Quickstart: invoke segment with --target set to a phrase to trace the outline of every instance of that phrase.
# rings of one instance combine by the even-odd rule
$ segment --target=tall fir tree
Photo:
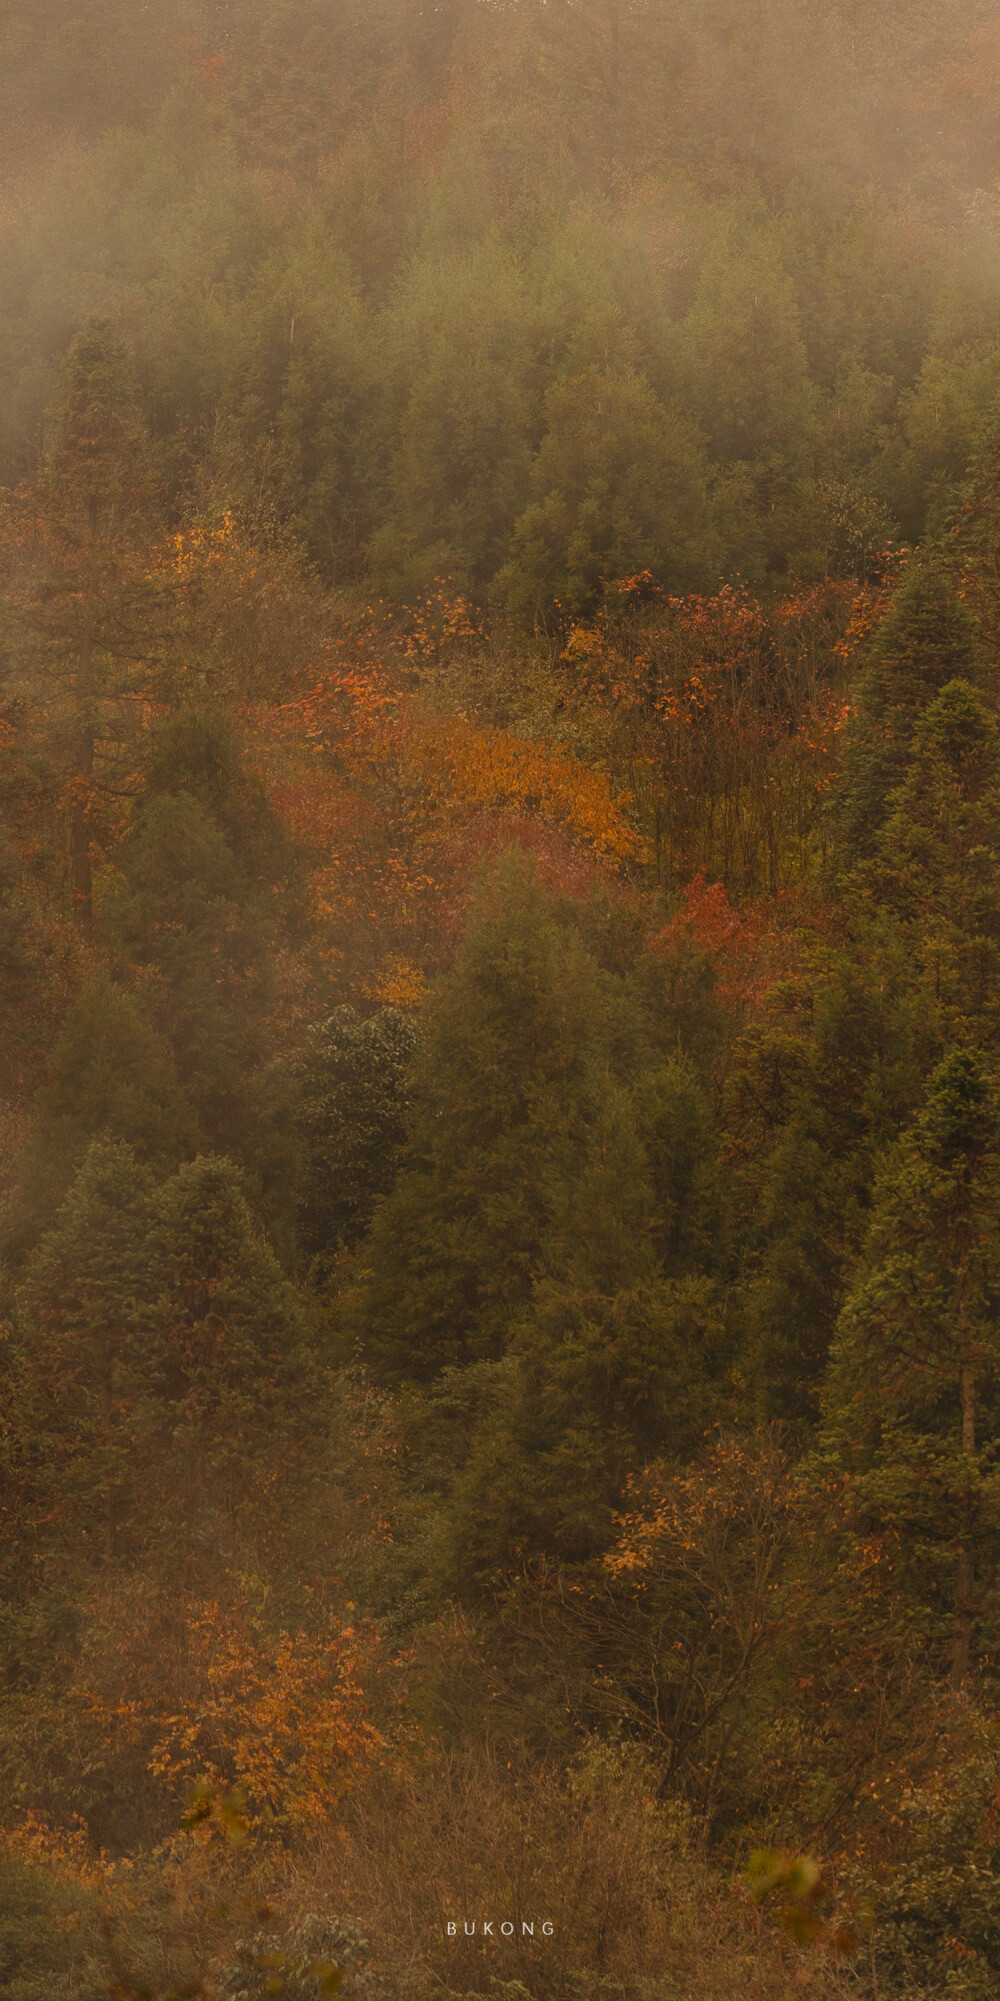
[[[30,1128],[19,1160],[17,1196],[7,1232],[9,1250],[35,1237],[49,1222],[94,1140],[124,1141],[141,1162],[163,1172],[198,1147],[198,1124],[186,1099],[162,1033],[158,1033],[137,999],[101,974],[76,997],[51,1048],[47,1075],[34,1100]]]
[[[991,1079],[976,1052],[956,1047],[938,1064],[917,1121],[890,1155],[879,1183],[866,1250],[838,1323],[824,1395],[823,1459],[847,1477],[859,1528],[890,1537],[898,1584],[928,1642],[947,1658],[952,1687],[962,1688],[969,1673],[985,1589],[995,1566],[1000,1515],[1000,1489],[993,1463],[1000,1434],[1000,1341],[996,1330],[1000,1296],[1000,1127]]]
[[[156,734],[129,833],[120,853],[120,883],[109,905],[108,930],[122,960],[141,980],[145,1005],[171,1048],[181,1083],[204,1143],[217,1152],[243,1160],[261,1188],[280,1201],[292,1201],[288,1130],[291,1115],[270,1060],[277,1055],[270,1034],[277,994],[276,959],[281,949],[302,938],[304,924],[296,858],[258,780],[245,768],[228,722],[216,715],[184,710]]]
[[[1000,986],[1000,735],[995,714],[978,690],[965,681],[951,681],[930,705],[918,726],[904,782],[889,799],[889,815],[882,829],[869,881],[894,911],[934,994],[949,1034],[991,1038],[996,1033]]]
[[[163,691],[169,596],[164,577],[147,557],[158,504],[153,450],[142,421],[125,343],[108,319],[95,319],[83,327],[70,345],[50,420],[45,457],[37,480],[18,491],[11,503],[14,557],[6,607],[12,638],[12,695],[21,724],[38,757],[51,768],[59,810],[66,824],[73,909],[77,925],[87,937],[93,928],[95,856],[130,784],[148,703]]]
[[[834,961],[820,990],[809,998],[808,1030],[784,1052],[789,1072],[761,1163],[742,1170],[740,1200],[749,1206],[744,1229],[749,1283],[744,1297],[750,1372],[761,1415],[807,1435],[815,1428],[831,1339],[868,1225],[878,1160],[918,1109],[926,1073],[940,1052],[936,1009],[917,978],[908,946],[894,927],[878,920],[868,923]],[[734,1091],[748,1090],[759,1107],[766,1090],[766,1066],[778,1054],[765,1038],[748,1047],[749,1070]]]
[[[564,1195],[587,1161],[608,1080],[605,1060],[606,1006],[601,977],[574,934],[555,924],[539,881],[518,856],[503,860],[470,926],[455,971],[445,979],[428,1011],[413,1076],[409,1140],[394,1191],[376,1207],[372,1233],[364,1252],[365,1273],[348,1318],[362,1355],[384,1381],[430,1381],[445,1367],[500,1357],[507,1346],[511,1324],[545,1267],[544,1247]]]
[[[848,725],[842,769],[834,797],[837,854],[844,869],[872,855],[888,812],[890,796],[903,780],[916,730],[923,712],[948,682],[959,677],[975,682],[983,676],[976,623],[943,573],[930,565],[914,566],[903,582],[891,611],[879,627],[857,695],[856,710]]]
[[[364,1020],[352,1007],[343,1006],[308,1031],[297,1065],[298,1093],[297,1125],[302,1149],[298,1203],[300,1244],[318,1276],[322,1276],[340,1248],[352,1248],[369,1228],[376,1199],[390,1193],[401,1158],[409,1099],[409,1074],[418,1040],[414,1020],[397,1007],[383,1007]]]

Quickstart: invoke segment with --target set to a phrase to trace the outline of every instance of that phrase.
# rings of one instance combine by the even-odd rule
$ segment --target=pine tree
[[[912,755],[903,784],[890,796],[888,817],[879,836],[872,879],[880,897],[898,914],[917,961],[923,966],[951,1033],[995,1033],[1000,982],[1000,736],[995,715],[979,692],[966,681],[951,681],[930,705],[916,730]]]
[[[273,1252],[255,1227],[233,1163],[201,1155],[181,1168],[157,1193],[148,1229],[146,1286],[150,1335],[161,1383],[160,1440],[165,1472],[181,1508],[251,1499],[266,1464],[274,1465],[304,1426],[311,1424],[311,1363],[306,1332],[293,1289],[284,1278]]]
[[[564,1187],[545,1242],[545,1268],[513,1323],[505,1361],[473,1372],[464,1412],[460,1387],[452,1378],[442,1385],[442,1397],[455,1405],[453,1472],[438,1534],[439,1581],[445,1589],[476,1593],[539,1558],[578,1565],[606,1549],[628,1477],[653,1458],[690,1453],[725,1402],[723,1380],[728,1348],[724,1297],[711,1272],[720,1252],[695,1223],[696,1186],[711,1186],[703,1171],[715,1157],[712,1145],[692,1143],[690,1077],[682,1071],[654,1081],[660,1088],[649,1095],[642,1077],[636,1091],[661,1145],[653,1171],[637,1129],[634,1103],[608,1081],[588,1157],[571,1185]]]
[[[252,1221],[233,1163],[199,1155],[158,1187],[123,1142],[94,1142],[63,1204],[29,1261],[18,1303],[18,1399],[13,1426],[29,1518],[78,1563],[134,1557],[157,1563],[207,1537],[209,1519],[253,1508],[266,1464],[275,1464],[313,1420],[310,1348],[296,1298]]]
[[[186,1102],[168,1050],[136,998],[101,976],[82,991],[72,1006],[52,1047],[46,1079],[33,1102],[31,1126],[19,1166],[18,1218],[14,1234],[35,1234],[61,1201],[93,1140],[120,1140],[132,1148],[140,1161],[157,1169],[171,1168],[197,1145],[197,1125]]]
[[[867,1247],[838,1324],[824,1396],[823,1457],[849,1477],[860,1529],[886,1534],[894,1541],[897,1578],[930,1642],[948,1646],[952,1687],[961,1687],[969,1672],[983,1583],[995,1560],[1000,1498],[992,1462],[1000,1434],[1000,1342],[996,1333],[1000,1296],[1000,1131],[990,1079],[976,1053],[957,1047],[938,1065],[915,1123],[890,1155],[877,1189]]]
[[[50,1554],[54,1543],[61,1563],[109,1560],[134,1546],[133,1528],[150,1462],[158,1377],[146,1315],[145,1248],[152,1215],[152,1183],[126,1144],[95,1141],[53,1223],[29,1260],[19,1301],[19,1395],[13,1425],[28,1513]]]
[[[298,1127],[303,1147],[299,1196],[299,1233],[303,1249],[321,1274],[341,1246],[352,1248],[369,1228],[376,1199],[390,1193],[401,1157],[409,1097],[408,1077],[418,1039],[412,1018],[395,1007],[383,1007],[365,1020],[346,1005],[309,1031],[298,1064],[299,1096]]]
[[[167,594],[163,581],[144,557],[156,511],[153,453],[142,423],[125,344],[108,321],[97,319],[78,332],[65,359],[40,476],[14,497],[13,517],[16,560],[7,607],[13,634],[13,689],[28,737],[52,769],[68,836],[74,914],[81,931],[89,937],[93,924],[94,861],[108,809],[127,790],[144,710],[160,686],[165,656]]]
[[[518,856],[503,861],[467,932],[457,967],[444,981],[428,1010],[413,1076],[409,1142],[393,1192],[377,1206],[364,1261],[367,1271],[348,1316],[362,1354],[383,1380],[431,1381],[442,1368],[503,1355],[511,1325],[545,1266],[545,1242],[554,1225],[564,1188],[576,1179],[588,1157],[608,1077],[605,1062],[606,1007],[600,975],[575,936],[554,923],[539,882]]]
[[[20,1101],[40,1079],[49,1044],[65,1001],[65,988],[76,969],[77,948],[41,910],[29,890],[25,871],[15,848],[0,827],[0,1099]]]
[[[858,693],[856,712],[848,726],[842,770],[834,798],[838,850],[843,866],[848,868],[872,854],[889,809],[890,796],[903,780],[917,727],[923,712],[949,681],[960,677],[974,682],[980,678],[977,628],[946,576],[930,566],[911,569],[897,595],[892,610],[878,630]]]
[[[578,615],[592,608],[602,583],[647,569],[671,588],[682,589],[710,573],[715,552],[700,439],[684,415],[661,404],[650,383],[633,369],[593,366],[555,379],[546,398],[547,427],[532,469],[537,498],[517,520],[501,583],[513,605],[550,615],[552,605]]]
[[[205,1143],[224,1154],[245,1158],[263,1184],[287,1177],[283,1107],[272,1102],[269,1028],[276,997],[275,958],[280,949],[302,934],[296,860],[259,783],[245,769],[227,723],[220,717],[185,710],[156,734],[143,788],[120,859],[121,882],[109,909],[109,929],[125,963],[141,971],[145,1003],[173,1052],[178,1075]]]
[[[768,1143],[763,1168],[747,1176],[748,1234],[757,1271],[747,1296],[751,1369],[763,1415],[801,1429],[815,1426],[832,1335],[868,1224],[878,1159],[916,1112],[927,1070],[940,1050],[935,1009],[916,979],[911,954],[893,929],[883,924],[868,925],[834,963],[819,993],[811,1000],[808,1036],[796,1043],[780,1120]],[[759,1098],[764,1082],[758,1074],[750,1086]]]

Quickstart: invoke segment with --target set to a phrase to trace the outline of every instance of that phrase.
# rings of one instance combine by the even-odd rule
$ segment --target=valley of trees
[[[992,2001],[1000,1985],[1000,21],[972,0],[161,0],[9,0],[0,22],[0,1989],[1,2001],[311,2001],[793,2001]]]

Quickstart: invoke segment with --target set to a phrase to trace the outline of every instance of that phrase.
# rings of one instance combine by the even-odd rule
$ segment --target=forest
[[[821,2001],[994,2001],[1000,1989],[1000,15],[987,0],[6,0],[0,40],[0,2001]]]

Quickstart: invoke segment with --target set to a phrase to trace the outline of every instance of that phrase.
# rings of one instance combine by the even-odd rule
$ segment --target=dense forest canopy
[[[1000,1464],[1000,22],[981,0],[365,0],[8,0],[0,30],[0,1995],[14,2001],[345,1995],[348,2001],[722,2001],[723,1996],[989,2001],[1000,1978],[998,1647]]]

